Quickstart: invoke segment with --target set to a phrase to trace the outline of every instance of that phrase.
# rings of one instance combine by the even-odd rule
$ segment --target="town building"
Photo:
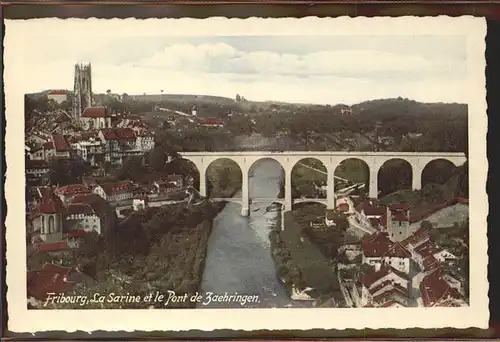
[[[63,222],[63,217],[65,213],[65,208],[63,203],[57,195],[55,195],[51,187],[46,187],[42,190],[42,197],[40,202],[30,216],[32,231],[32,236],[36,239],[46,242],[54,242],[62,240]]]
[[[362,289],[361,292],[361,306],[365,306],[369,305],[375,307],[407,307],[410,303],[410,289],[411,281],[408,275],[393,268],[387,265],[379,270],[366,275],[361,278]]]
[[[133,199],[133,210],[135,211],[139,211],[144,210],[148,208],[149,200],[148,196],[142,195],[136,195]]]
[[[112,230],[116,220],[116,217],[113,208],[102,198],[98,195],[93,193],[88,194],[80,194],[75,196],[68,205],[67,210],[67,214],[65,220],[65,231],[67,236],[72,237],[76,237],[83,236],[87,233],[94,232],[100,235],[108,235]]]
[[[37,186],[44,185],[48,184],[49,180],[49,176],[50,170],[49,164],[44,160],[27,160],[25,168],[26,168],[26,181],[28,185],[33,186]]]
[[[121,182],[117,183],[108,183],[97,185],[93,190],[94,193],[100,196],[105,200],[109,202],[114,202],[127,200],[132,199],[133,195],[133,186],[131,182]]]
[[[87,162],[94,167],[103,165],[105,160],[105,151],[103,142],[100,140],[97,130],[92,132],[86,132],[74,137],[71,144],[77,155],[83,160]]]
[[[60,199],[64,202],[69,202],[77,195],[83,194],[87,194],[91,193],[90,189],[82,184],[70,184],[72,185],[61,186],[56,188],[55,190],[55,194],[59,196]]]
[[[127,158],[135,156],[141,156],[145,153],[142,150],[137,148],[136,134],[131,128],[106,128],[99,131],[99,137],[103,144],[104,145],[105,161],[115,165],[122,165],[124,160]]]
[[[46,263],[39,269],[27,271],[27,289],[28,305],[32,307],[39,308],[44,308],[49,294],[65,294],[72,290],[76,284],[83,282],[93,282],[92,278],[84,274],[77,268],[60,266],[52,263]]]
[[[386,221],[387,210],[385,206],[380,205],[378,201],[374,199],[367,199],[358,204],[356,208],[356,218],[359,223],[370,228],[384,227],[386,224],[385,219]]]
[[[54,101],[59,104],[68,100],[68,94],[67,90],[52,90],[47,93],[47,97],[50,102],[50,100]]]
[[[64,135],[58,134],[53,134],[52,137],[53,146],[54,150],[54,156],[58,158],[64,158],[68,159],[72,157],[71,152],[71,147],[68,141]]]
[[[155,147],[155,138],[154,134],[148,131],[142,130],[136,132],[136,145],[137,149],[144,153],[151,150]]]
[[[111,115],[110,117],[107,107],[88,107],[84,109],[80,119],[82,128],[86,130],[90,130],[106,128],[111,128]]]
[[[401,272],[408,274],[410,271],[410,261],[413,255],[400,243],[391,241],[386,233],[382,232],[377,232],[363,238],[361,243],[363,254],[362,263],[364,263],[375,267],[376,271],[387,265]]]
[[[392,239],[400,241],[405,239],[411,234],[410,225],[410,206],[406,203],[395,203],[387,206],[387,231]]]
[[[438,307],[442,306],[453,307],[460,307],[467,306],[468,304],[465,299],[464,292],[461,282],[441,268],[437,268],[425,276],[420,283],[420,288],[421,298],[419,301],[419,306],[430,307]]]

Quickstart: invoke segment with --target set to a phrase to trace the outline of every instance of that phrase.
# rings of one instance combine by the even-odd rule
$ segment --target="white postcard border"
[[[59,19],[6,20],[5,48],[4,53],[5,69],[4,74],[6,106],[6,156],[7,168],[5,190],[7,205],[6,222],[8,329],[14,332],[36,332],[53,330],[78,331],[143,331],[162,330],[175,331],[229,329],[242,330],[315,329],[414,328],[472,327],[487,328],[489,316],[488,308],[487,253],[488,246],[486,233],[488,208],[486,185],[488,162],[486,156],[486,135],[487,129],[485,77],[485,20],[481,18],[440,16],[424,18],[410,17],[388,18],[330,18],[236,19],[214,18],[201,20],[197,19],[142,20],[130,19],[101,20],[97,19],[67,19],[72,26],[95,30],[96,34],[131,36],[163,34],[180,36],[193,35],[346,35],[417,34],[466,35],[468,48],[468,82],[470,91],[468,101],[469,121],[470,237],[470,307],[460,308],[335,309],[326,308],[304,309],[195,309],[173,310],[27,310],[26,297],[25,195],[24,186],[24,97],[23,82],[29,82],[29,76],[23,73],[22,59],[16,51],[23,43],[23,36],[35,28],[43,29],[54,35],[64,35],[68,32],[51,28],[50,24]]]

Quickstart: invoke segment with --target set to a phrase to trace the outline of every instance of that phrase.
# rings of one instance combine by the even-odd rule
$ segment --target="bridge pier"
[[[327,168],[327,189],[326,193],[327,199],[327,209],[331,209],[331,210],[335,209],[335,180],[333,172]]]
[[[244,216],[249,216],[249,178],[248,171],[246,168],[242,168],[242,190],[241,188],[242,193],[241,208],[242,206],[241,215]]]
[[[199,171],[199,190],[200,196],[205,197],[207,197],[207,193],[206,180],[207,177],[206,172],[206,168],[202,168],[198,165],[196,166],[200,168]]]
[[[418,165],[413,165],[412,168],[412,190],[420,190],[422,186],[421,187],[422,180],[422,176],[423,168]]]
[[[369,191],[369,198],[378,198],[378,167],[374,166],[370,166],[369,186],[368,193]]]
[[[285,192],[284,207],[284,211],[291,211],[292,209],[293,204],[292,193],[292,180],[291,182],[292,170],[290,169],[285,169],[285,177],[284,186]]]

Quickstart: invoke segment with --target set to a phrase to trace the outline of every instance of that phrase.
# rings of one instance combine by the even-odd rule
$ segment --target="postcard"
[[[7,269],[9,329],[15,332],[64,331],[239,330],[488,327],[486,150],[485,49],[485,21],[477,17],[388,18],[178,19],[123,20],[73,19],[8,20],[5,34]]]

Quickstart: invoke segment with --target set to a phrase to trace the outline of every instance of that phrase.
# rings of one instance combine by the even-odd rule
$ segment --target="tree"
[[[133,156],[126,159],[123,164],[121,168],[117,170],[116,177],[120,180],[132,180],[136,181],[141,178],[145,171],[143,164],[143,157],[139,156]]]
[[[426,220],[425,220],[420,223],[420,228],[427,229],[427,230],[431,230],[433,227],[433,225],[430,221]]]
[[[164,171],[166,166],[167,158],[166,154],[161,146],[155,146],[153,149],[148,152],[148,165],[154,170],[158,172]]]

